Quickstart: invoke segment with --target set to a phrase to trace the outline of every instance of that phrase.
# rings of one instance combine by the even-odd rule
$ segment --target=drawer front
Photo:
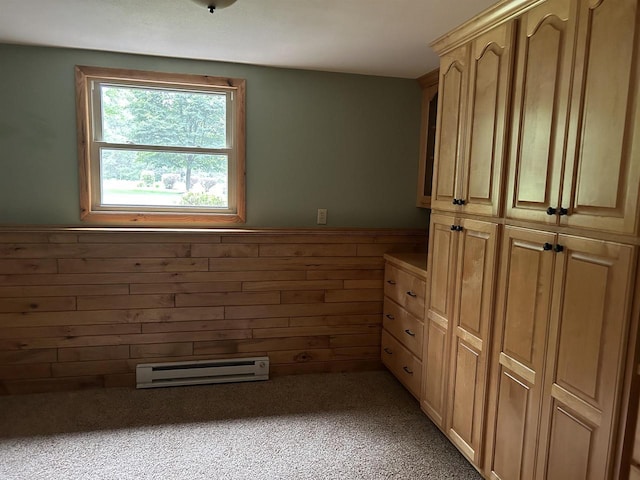
[[[384,293],[420,320],[424,319],[424,310],[426,287],[425,281],[409,273],[399,269],[387,263],[385,269],[385,274]]]
[[[384,330],[382,332],[382,349],[381,354],[382,362],[415,397],[419,398],[421,388],[422,366],[421,362],[404,347],[389,333]]]
[[[415,355],[418,359],[422,359],[423,337],[423,322],[409,313],[388,297],[385,297],[383,311],[383,327],[390,333]]]

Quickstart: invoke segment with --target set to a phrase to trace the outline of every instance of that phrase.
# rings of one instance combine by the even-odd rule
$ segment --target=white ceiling
[[[0,43],[11,43],[78,48],[294,68],[409,78],[416,78],[438,66],[437,57],[428,46],[430,42],[496,2],[492,0],[240,0],[234,4],[213,14],[193,0],[0,0]]]

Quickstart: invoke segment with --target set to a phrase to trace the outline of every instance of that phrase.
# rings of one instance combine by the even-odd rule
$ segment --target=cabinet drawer
[[[382,362],[415,397],[419,398],[421,387],[422,365],[420,361],[407,349],[400,344],[391,334],[384,330],[382,331],[381,354]]]
[[[423,322],[403,309],[402,307],[386,296],[384,300],[383,319],[383,327],[415,355],[418,359],[422,359],[423,335]]]
[[[426,288],[426,284],[424,280],[397,268],[387,263],[385,269],[385,276],[384,291],[385,295],[389,297],[419,319],[424,319],[424,307]]]

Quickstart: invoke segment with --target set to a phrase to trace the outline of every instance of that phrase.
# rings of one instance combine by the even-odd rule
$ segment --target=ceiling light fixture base
[[[203,6],[207,8],[211,14],[220,9],[225,8],[233,4],[237,0],[193,0],[193,2],[199,5]]]

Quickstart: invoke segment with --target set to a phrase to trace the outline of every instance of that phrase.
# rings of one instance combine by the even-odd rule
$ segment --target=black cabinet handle
[[[452,201],[453,206],[454,205],[458,205],[458,200],[454,198]]]
[[[405,332],[407,334],[410,336],[415,337],[416,335],[415,333],[408,329],[406,329]]]
[[[546,243],[543,244],[543,250],[547,251],[552,250],[553,246],[551,243],[546,242]]]
[[[557,209],[552,207],[548,207],[548,209],[546,211],[547,215],[555,215],[557,213]]]
[[[451,225],[450,230],[452,231],[456,231],[456,225]]]
[[[395,318],[394,316],[390,314],[386,314],[385,316],[390,320],[394,320]]]
[[[406,294],[413,298],[417,297],[417,294],[412,291],[407,291]]]
[[[390,349],[386,348],[384,348],[384,352],[389,355],[392,355],[393,353]]]
[[[562,252],[564,249],[564,247],[562,245],[556,244],[554,247],[554,251],[560,253],[558,252]]]
[[[456,227],[456,231],[460,232],[463,231],[463,227],[459,225],[457,226]]]
[[[396,285],[396,282],[393,280],[387,280],[387,283],[391,285]]]
[[[413,375],[413,371],[408,368],[409,367],[403,366],[403,370],[407,373],[411,375]]]
[[[559,213],[557,213],[561,216],[568,215],[568,209],[561,207],[560,206]]]
[[[467,202],[463,199],[458,199],[458,205],[465,205],[466,203]]]

